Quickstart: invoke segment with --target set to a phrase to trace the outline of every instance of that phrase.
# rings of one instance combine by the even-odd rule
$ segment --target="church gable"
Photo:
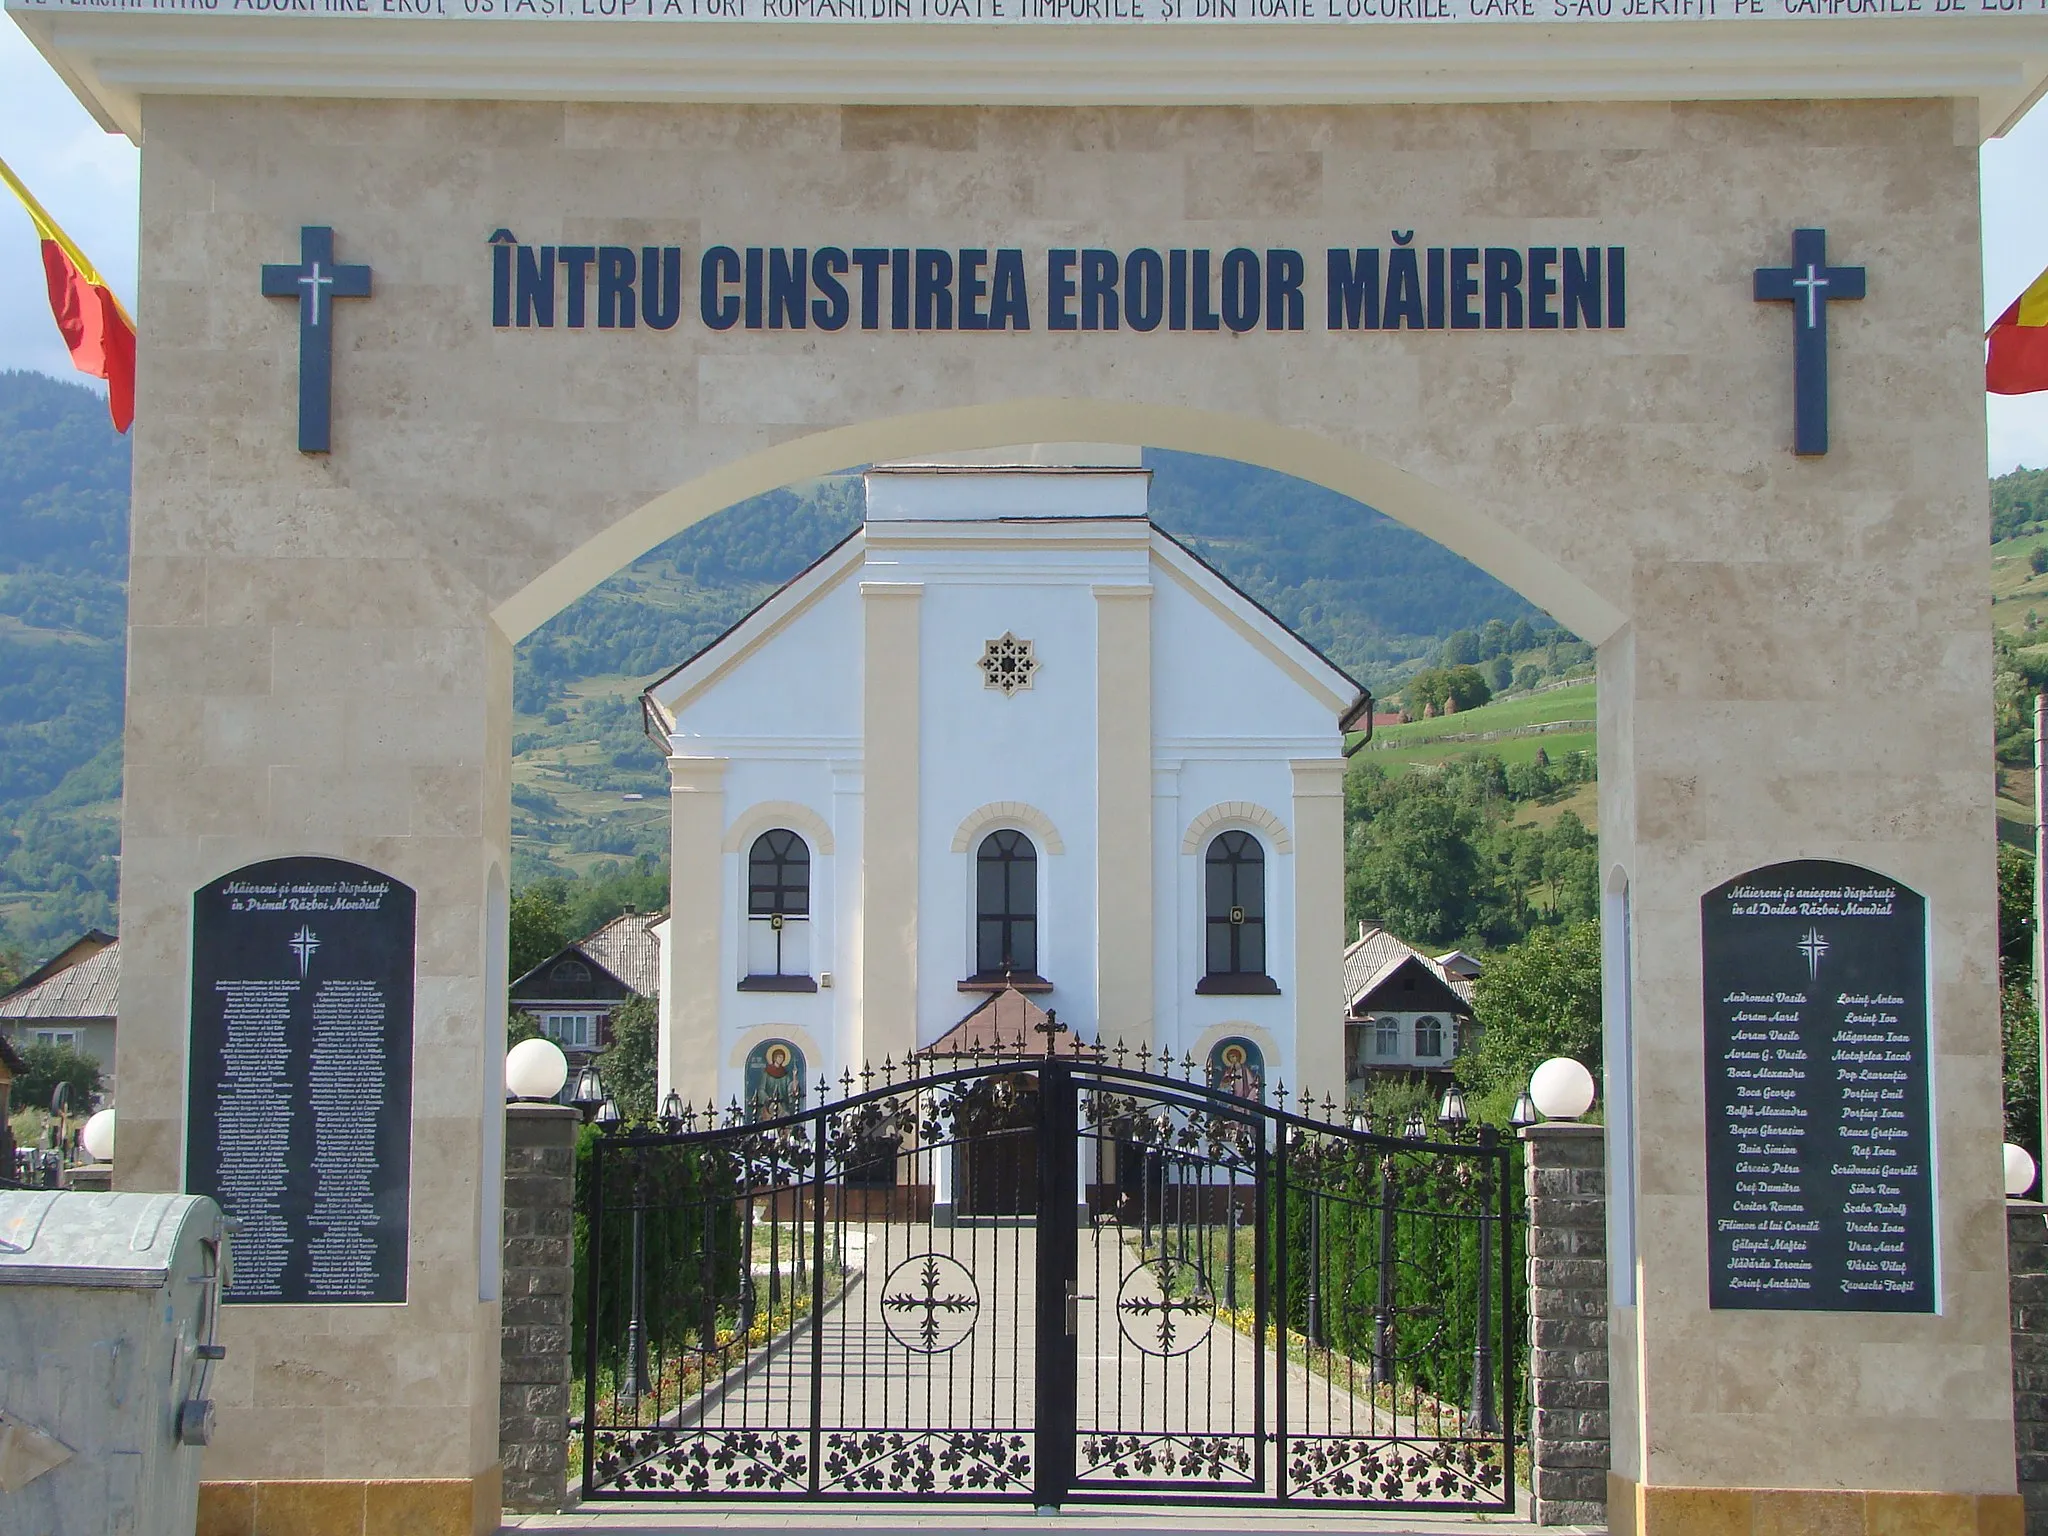
[[[1370,707],[1370,696],[1355,681],[1183,545],[1155,528],[1152,541],[1155,641],[1155,706],[1162,735],[1235,738],[1329,737],[1335,724],[1346,723]]]
[[[709,645],[650,686],[643,695],[656,727],[665,733],[712,736],[851,737],[858,732],[860,613],[857,577],[866,556],[864,535],[858,530],[770,596]]]

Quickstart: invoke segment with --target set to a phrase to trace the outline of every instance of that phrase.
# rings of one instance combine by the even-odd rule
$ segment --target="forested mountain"
[[[115,926],[129,454],[92,390],[35,373],[0,373],[0,948],[45,955],[86,925]],[[621,787],[659,787],[658,759],[639,733],[636,686],[694,652],[852,528],[859,518],[858,477],[838,476],[769,493],[721,513],[655,549],[555,618],[520,646],[515,680],[520,768],[514,815],[526,870],[666,844],[648,830],[661,816],[660,796],[636,807],[632,824],[616,823]],[[1250,466],[1192,455],[1151,453],[1158,521],[1379,693],[1437,654],[1453,633],[1537,615],[1520,597],[1431,541],[1333,492]],[[2013,527],[2048,520],[2048,472],[2022,471],[1993,485],[1999,516]]]
[[[45,953],[87,926],[113,927],[117,879],[119,767],[129,484],[129,444],[109,427],[105,405],[90,390],[31,372],[0,372],[0,944]]]

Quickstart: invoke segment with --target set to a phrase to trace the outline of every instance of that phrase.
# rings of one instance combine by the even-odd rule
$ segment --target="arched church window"
[[[1008,975],[1035,976],[1038,969],[1037,940],[1037,852],[1028,835],[1013,829],[999,829],[982,840],[976,857],[976,969],[980,979]]]
[[[808,916],[810,907],[810,855],[808,846],[796,832],[779,828],[766,831],[754,840],[749,861],[749,916]]]
[[[1278,990],[1267,974],[1264,849],[1258,839],[1247,831],[1223,831],[1209,843],[1205,858],[1205,909],[1206,955],[1205,974],[1196,991],[1207,993],[1272,993]]]
[[[1243,1098],[1259,1100],[1263,1097],[1264,1070],[1263,1055],[1256,1043],[1245,1038],[1233,1037],[1218,1041],[1209,1054],[1208,1079],[1210,1086]]]
[[[1440,1059],[1444,1053],[1444,1025],[1441,1019],[1433,1015],[1423,1015],[1415,1021],[1415,1054],[1418,1059]]]
[[[744,1069],[743,1101],[749,1122],[773,1119],[799,1112],[805,1104],[806,1063],[801,1048],[786,1040],[772,1039],[756,1044],[747,1056]]]
[[[786,828],[774,828],[760,834],[752,843],[748,859],[747,976],[740,983],[741,990],[815,991],[809,948],[811,858],[809,846],[799,834]]]

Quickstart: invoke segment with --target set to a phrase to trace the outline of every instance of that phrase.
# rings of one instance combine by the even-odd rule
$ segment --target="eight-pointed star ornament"
[[[1039,666],[1032,641],[1019,639],[1011,632],[1006,631],[1000,638],[987,641],[979,665],[985,676],[985,686],[1013,697],[1019,690],[1032,688],[1034,675]]]

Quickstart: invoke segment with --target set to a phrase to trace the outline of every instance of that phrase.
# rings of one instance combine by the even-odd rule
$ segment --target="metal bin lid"
[[[0,1285],[55,1285],[97,1288],[156,1289],[168,1285],[171,1267],[188,1223],[197,1223],[217,1235],[222,1229],[222,1218],[215,1204],[207,1197],[164,1193],[58,1191],[0,1192]]]

